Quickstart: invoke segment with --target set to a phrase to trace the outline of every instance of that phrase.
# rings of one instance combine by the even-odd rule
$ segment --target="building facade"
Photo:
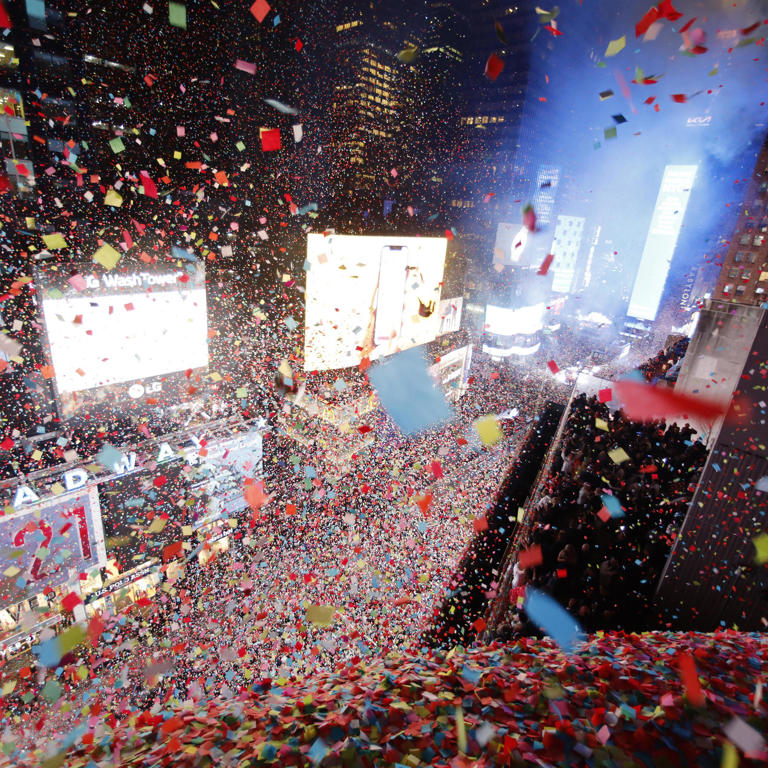
[[[768,138],[761,148],[736,226],[723,262],[713,298],[714,300],[761,306],[767,303],[766,291],[768,287]]]

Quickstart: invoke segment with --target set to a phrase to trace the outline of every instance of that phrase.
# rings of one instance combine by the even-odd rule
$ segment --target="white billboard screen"
[[[447,242],[445,238],[331,235],[309,234],[307,244],[307,262],[305,352],[304,370],[328,370],[358,365],[365,356],[372,360],[434,340],[440,329],[440,299]]]
[[[451,299],[442,299],[439,306],[440,324],[438,332],[438,336],[448,333],[451,333],[460,330],[463,304],[463,297]]]
[[[681,227],[697,170],[696,165],[668,165],[665,169],[631,297],[627,314],[631,317],[651,321],[655,319]]]
[[[516,309],[506,308],[490,305],[486,305],[485,331],[489,333],[504,336],[523,334],[529,335],[535,333],[543,328],[543,319],[545,308],[545,304],[537,304]]]
[[[202,265],[188,266],[184,269],[157,269],[99,272],[89,265],[74,275],[39,271],[36,279],[41,290],[42,309],[51,363],[64,415],[71,415],[80,404],[109,393],[117,397],[127,394],[131,397],[151,379],[173,373],[204,368],[208,365],[208,332],[205,278]]]

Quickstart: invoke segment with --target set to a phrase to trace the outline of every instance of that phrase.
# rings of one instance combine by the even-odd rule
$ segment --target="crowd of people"
[[[531,512],[534,523],[516,561],[510,586],[508,610],[498,629],[502,636],[536,631],[520,608],[528,584],[549,593],[580,621],[586,631],[618,629],[637,630],[657,625],[660,620],[652,615],[652,596],[706,456],[706,448],[689,425],[629,422],[620,411],[612,411],[596,397],[582,394],[575,398],[554,462]]]
[[[686,336],[675,341],[664,348],[659,350],[657,354],[639,366],[639,369],[647,381],[651,382],[660,378],[664,378],[670,371],[685,355],[690,341]]]
[[[111,617],[103,616],[105,630],[92,648],[86,645],[69,653],[61,662],[59,698],[49,703],[43,693],[53,674],[30,662],[11,695],[5,697],[2,724],[17,733],[19,748],[31,747],[37,739],[65,728],[73,717],[65,702],[120,717],[189,700],[240,691],[256,678],[298,678],[334,668],[339,662],[354,662],[417,647],[473,534],[473,520],[486,514],[512,455],[544,402],[551,398],[564,399],[568,392],[538,373],[525,373],[483,362],[473,367],[465,395],[455,404],[452,420],[414,437],[404,437],[382,409],[366,413],[355,426],[365,423],[374,439],[340,470],[314,442],[296,443],[278,425],[265,436],[264,479],[269,501],[259,508],[247,510],[230,537],[231,547],[200,566],[192,558],[181,576],[165,577],[157,594]],[[502,420],[503,438],[493,446],[482,445],[472,425],[477,418],[510,410],[514,405],[518,413]],[[334,424],[323,423],[329,442],[345,440]],[[331,618],[317,622],[314,611],[330,611]],[[539,387],[531,386],[532,377],[541,379]]]

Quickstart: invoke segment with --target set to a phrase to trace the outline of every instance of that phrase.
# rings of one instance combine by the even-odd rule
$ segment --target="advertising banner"
[[[377,236],[354,236],[309,234],[307,242],[306,328],[305,333],[305,370],[329,370],[359,365],[364,356],[372,360],[434,340],[440,328],[439,306],[447,243],[445,238]]]
[[[12,605],[43,592],[46,587],[54,588],[77,578],[77,574],[107,563],[99,500],[95,485],[71,494],[61,495],[0,518],[0,607]]]

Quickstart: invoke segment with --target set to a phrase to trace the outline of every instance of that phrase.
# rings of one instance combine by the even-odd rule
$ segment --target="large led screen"
[[[679,234],[682,225],[698,166],[690,165],[666,165],[653,213],[627,313],[631,317],[651,321],[655,320]]]
[[[87,571],[97,565],[106,565],[104,537],[98,495],[94,486],[71,494],[62,495],[40,503],[30,505],[0,519],[0,608],[15,604],[41,592],[47,587],[56,587],[71,581],[72,575]]]
[[[103,401],[136,400],[148,396],[162,402],[167,391],[165,375],[204,368],[208,365],[207,305],[204,270],[201,264],[190,264],[181,269],[138,267],[107,271],[89,264],[65,269],[49,265],[41,267],[36,273],[52,370],[63,417],[72,416],[82,407]]]
[[[305,342],[305,370],[328,370],[358,365],[365,356],[371,360],[435,340],[440,328],[439,308],[447,241],[443,238],[323,235],[309,234],[307,246],[306,327]]]

